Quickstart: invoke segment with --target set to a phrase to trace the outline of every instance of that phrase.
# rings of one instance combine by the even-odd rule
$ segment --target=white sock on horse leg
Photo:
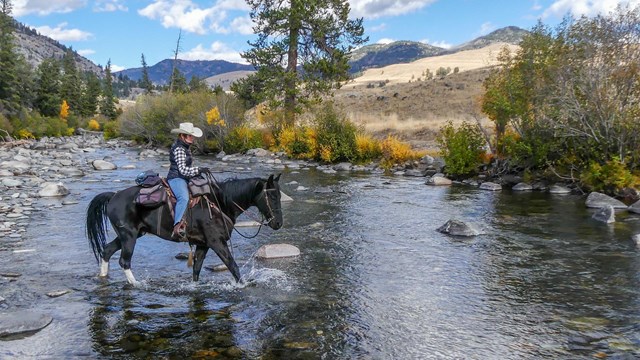
[[[139,284],[136,280],[131,270],[129,269],[125,269],[124,272],[128,282],[130,284],[135,286]]]
[[[103,259],[101,259],[100,274],[99,276],[104,277],[105,277],[108,275],[109,267],[109,262],[108,262]]]

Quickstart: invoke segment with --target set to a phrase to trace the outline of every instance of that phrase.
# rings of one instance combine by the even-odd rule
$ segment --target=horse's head
[[[283,217],[281,207],[281,196],[279,184],[280,173],[278,176],[270,175],[267,180],[261,180],[256,190],[256,194],[254,197],[253,201],[255,205],[267,220],[266,222],[272,229],[276,230],[282,227],[283,223]]]

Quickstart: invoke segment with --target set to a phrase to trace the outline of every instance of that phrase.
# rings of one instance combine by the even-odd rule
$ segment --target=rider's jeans
[[[186,210],[188,204],[189,198],[189,193],[187,185],[187,181],[181,178],[175,178],[168,180],[169,185],[177,200],[175,210],[174,226],[182,219],[183,215]]]

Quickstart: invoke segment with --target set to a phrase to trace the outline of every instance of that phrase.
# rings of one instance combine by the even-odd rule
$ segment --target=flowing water
[[[53,323],[30,337],[0,341],[0,358],[182,359],[186,358],[273,359],[442,359],[635,358],[640,355],[640,252],[630,237],[640,231],[640,216],[618,211],[616,223],[608,225],[591,220],[592,211],[584,206],[585,196],[483,191],[465,186],[433,187],[424,185],[424,179],[365,174],[328,175],[314,169],[282,172],[281,188],[295,200],[283,204],[285,226],[279,230],[264,229],[252,240],[233,233],[232,248],[248,284],[236,285],[229,273],[203,270],[199,283],[191,283],[191,270],[174,255],[188,251],[188,247],[146,235],[138,241],[133,260],[133,270],[142,287],[130,287],[117,263],[119,252],[112,258],[109,278],[97,279],[98,268],[83,231],[86,205],[99,192],[127,187],[139,171],[160,166],[150,160],[138,164],[138,169],[95,173],[67,185],[78,204],[35,213],[24,241],[0,244],[0,263],[5,271],[23,274],[17,281],[0,283],[1,294],[12,307],[1,311],[32,309],[52,315]],[[484,234],[471,238],[453,238],[435,231],[452,217],[473,222],[481,226]],[[301,249],[300,257],[258,261],[253,254],[262,244],[289,243]],[[256,164],[251,171],[227,165],[218,177],[266,176],[274,171]],[[51,299],[45,293],[65,289],[71,292]],[[220,164],[206,158],[198,161],[220,171]],[[221,263],[210,251],[204,266]],[[256,228],[240,228],[247,235],[255,235]],[[129,155],[112,154],[114,161]],[[296,191],[298,184],[307,187],[308,191]],[[330,188],[332,193],[313,191]],[[40,199],[39,203],[62,201]]]

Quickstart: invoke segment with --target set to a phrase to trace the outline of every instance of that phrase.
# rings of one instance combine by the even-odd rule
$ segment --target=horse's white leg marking
[[[125,275],[130,285],[136,286],[139,284],[136,280],[130,268],[126,270],[124,270]]]
[[[103,259],[101,259],[100,274],[99,276],[101,277],[105,277],[108,275],[109,267],[109,262],[108,262]]]

